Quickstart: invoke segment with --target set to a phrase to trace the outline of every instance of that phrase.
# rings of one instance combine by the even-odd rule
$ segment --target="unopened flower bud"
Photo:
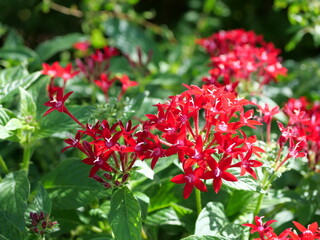
[[[122,179],[122,183],[126,182],[128,179],[130,175],[128,174],[130,173],[127,173],[123,175]]]
[[[111,180],[112,178],[112,176],[110,174],[106,173],[103,174],[103,175],[106,179]]]

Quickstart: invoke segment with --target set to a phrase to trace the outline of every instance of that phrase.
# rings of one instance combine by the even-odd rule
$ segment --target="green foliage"
[[[1,224],[0,233],[1,235],[10,239],[24,239],[26,232],[25,226],[26,222],[24,216],[27,206],[26,202],[29,196],[29,182],[25,171],[10,172],[0,183],[1,194],[0,197],[0,226]]]
[[[287,8],[288,10],[288,18],[291,24],[296,27],[295,34],[290,41],[286,44],[286,50],[289,51],[293,50],[301,40],[304,35],[308,33],[312,35],[314,42],[316,46],[320,46],[320,26],[319,28],[320,20],[319,16],[320,12],[320,5],[319,1],[315,0],[309,1],[311,0],[277,0],[273,3],[276,9],[280,9]]]
[[[46,41],[40,44],[35,50],[38,55],[41,59],[42,61],[46,61],[48,60],[58,53],[65,50],[70,50],[68,49],[72,48],[73,44],[81,40],[85,39],[85,36],[81,34],[77,33],[72,33],[66,35],[57,37]]]
[[[111,199],[110,210],[108,217],[111,226],[116,240],[126,239],[131,240],[137,240],[141,239],[141,231],[142,227],[141,222],[141,214],[139,204],[137,200],[132,193],[127,187],[124,187],[119,189],[114,192]]]
[[[49,196],[53,203],[53,207],[57,209],[75,209],[79,207],[84,206],[92,202],[95,197],[104,197],[108,196],[103,187],[91,179],[88,178],[88,174],[89,170],[87,166],[82,163],[79,159],[68,159],[63,161],[52,171],[44,177],[41,181]]]

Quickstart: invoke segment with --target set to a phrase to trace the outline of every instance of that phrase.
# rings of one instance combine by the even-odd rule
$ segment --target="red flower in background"
[[[218,32],[207,38],[200,39],[196,40],[198,44],[205,48],[210,55],[213,69],[209,71],[210,77],[204,77],[203,80],[206,84],[212,84],[219,87],[224,86],[229,91],[235,92],[236,89],[240,82],[248,82],[244,85],[251,82],[258,82],[261,88],[264,85],[277,80],[278,75],[286,75],[287,69],[283,67],[279,60],[279,56],[280,50],[276,49],[272,43],[266,43],[261,35],[257,35],[252,31],[245,31],[241,29],[235,29],[237,30],[223,31]]]
[[[64,104],[65,104],[65,102],[73,92],[68,92],[67,94],[63,95],[63,89],[61,88],[57,88],[57,90],[51,94],[53,95],[50,96],[50,100],[43,104],[46,106],[51,108],[47,110],[44,114],[44,116],[45,116],[55,110],[58,110],[56,111],[67,113],[68,111]]]

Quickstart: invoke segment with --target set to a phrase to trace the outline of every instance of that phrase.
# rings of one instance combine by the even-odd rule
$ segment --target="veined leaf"
[[[42,179],[43,186],[47,191],[53,203],[53,207],[59,209],[75,209],[81,206],[84,206],[92,201],[97,197],[105,196],[107,193],[104,187],[88,177],[90,169],[90,166],[85,164],[79,159],[69,159],[63,161],[51,172]]]
[[[79,41],[83,38],[84,38],[84,35],[77,33],[73,33],[57,37],[44,42],[39,45],[36,49],[36,51],[40,57],[42,61],[45,61],[49,59],[59,52],[72,48],[73,44]]]
[[[36,134],[38,138],[43,138],[48,137],[53,135],[57,136],[58,133],[69,131],[70,129],[74,130],[75,128],[79,127],[79,125],[73,121],[70,117],[63,113],[57,111],[53,111],[53,112],[46,116],[42,116],[39,121],[40,125],[40,129]],[[91,114],[94,109],[94,107],[90,106],[68,106],[69,111],[81,122],[85,123],[89,121],[87,121],[91,116]]]
[[[231,240],[226,238],[219,236],[220,237],[212,236],[197,236],[193,235],[182,239],[180,240]]]
[[[52,202],[47,192],[43,186],[39,183],[35,191],[35,195],[33,200],[28,209],[29,212],[36,212],[38,213],[43,212],[50,215],[52,206]]]
[[[31,74],[29,74],[27,70],[20,66],[19,67],[9,68],[1,71],[0,74],[0,103],[10,99],[11,96],[12,98],[12,94],[17,93],[19,87],[26,89],[27,88],[40,77],[41,73],[40,72],[36,72]]]
[[[222,227],[222,226],[228,222],[228,220],[224,212],[224,208],[222,204],[218,202],[209,202],[206,206],[200,213],[196,222],[195,231],[195,235],[200,236],[211,235],[215,235],[219,233],[219,231]]]
[[[110,211],[108,215],[108,218],[116,240],[141,240],[141,232],[142,226],[140,208],[138,202],[131,191],[126,187],[124,187],[117,190],[113,195],[111,201],[111,206]]]
[[[10,239],[24,239],[23,237],[26,233],[25,224],[26,226],[24,215],[27,207],[26,203],[29,195],[29,182],[25,171],[19,171],[10,173],[1,181],[0,186],[1,191],[0,198],[0,234]]]
[[[20,95],[20,114],[24,117],[26,117],[31,116],[35,118],[36,116],[36,105],[32,96],[32,95],[25,90],[23,88],[19,87]]]
[[[233,169],[229,169],[229,172],[236,176],[238,180],[234,182],[228,181],[223,180],[223,184],[231,188],[238,190],[252,191],[261,193],[265,193],[266,192],[262,189],[261,188],[255,179],[253,179],[250,175],[240,176],[239,175],[239,171]]]

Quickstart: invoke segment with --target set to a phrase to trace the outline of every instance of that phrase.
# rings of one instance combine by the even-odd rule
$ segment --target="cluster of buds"
[[[229,172],[228,169],[233,168],[240,168],[240,176],[249,173],[253,178],[257,178],[253,168],[262,166],[262,163],[256,160],[251,159],[255,154],[258,158],[264,150],[254,145],[256,141],[255,135],[248,137],[241,128],[246,127],[254,128],[261,123],[253,119],[254,115],[254,109],[245,111],[243,107],[253,103],[247,100],[237,98],[235,94],[224,90],[224,88],[218,88],[212,85],[209,86],[205,85],[201,88],[194,86],[185,86],[188,90],[179,95],[172,96],[169,101],[163,104],[157,104],[158,113],[154,115],[150,114],[145,115],[150,119],[144,125],[144,130],[155,128],[161,132],[160,141],[167,146],[167,150],[162,150],[163,155],[168,155],[177,154],[182,166],[184,173],[174,177],[171,181],[180,184],[185,184],[183,197],[188,199],[194,187],[202,191],[208,191],[205,182],[207,179],[213,180],[213,187],[215,192],[219,192],[222,185],[222,180],[229,181],[238,181],[237,177]],[[156,162],[154,159],[150,166],[153,168]]]
[[[259,238],[255,238],[254,240],[319,240],[320,238],[320,229],[317,222],[315,222],[307,226],[307,228],[305,227],[301,224],[295,221],[293,221],[293,223],[297,229],[302,233],[298,234],[290,228],[286,229],[282,232],[279,235],[275,233],[273,228],[269,225],[277,221],[275,220],[270,220],[265,223],[261,220],[265,217],[261,216],[263,217],[256,216],[255,219],[255,224],[247,223],[242,225],[252,228],[250,232],[252,234],[256,232],[259,234]]]
[[[318,102],[312,103],[308,101],[305,97],[302,97],[298,99],[289,99],[285,105],[283,110],[285,114],[289,117],[289,123],[294,130],[296,136],[299,136],[300,141],[305,143],[299,147],[306,152],[310,169],[319,172],[320,154],[320,105]]]
[[[36,234],[38,234],[42,236],[44,235],[58,230],[58,222],[56,221],[52,221],[49,219],[49,215],[45,214],[42,212],[39,213],[39,214],[35,212],[30,212],[30,223],[29,227],[30,231]]]
[[[268,84],[272,81],[276,81],[278,75],[286,75],[287,69],[283,67],[279,60],[279,56],[280,50],[275,48],[272,43],[267,43],[264,41],[262,36],[257,35],[251,31],[247,32],[241,29],[218,32],[207,38],[197,40],[197,43],[204,47],[210,55],[213,68],[209,72],[210,76],[204,77],[203,80],[206,84],[218,86],[218,87],[225,86],[228,91],[235,91],[239,83],[243,82],[244,86],[255,82],[259,83],[259,87]]]

